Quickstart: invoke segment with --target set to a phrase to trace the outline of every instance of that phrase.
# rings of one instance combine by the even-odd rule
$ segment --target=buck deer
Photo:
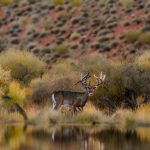
[[[87,74],[83,76],[81,73],[81,80],[76,83],[75,85],[79,84],[80,82],[84,90],[84,92],[80,92],[64,91],[57,91],[53,92],[52,97],[52,101],[53,109],[56,109],[60,107],[61,105],[73,108],[73,112],[76,112],[78,107],[81,111],[85,105],[87,101],[89,96],[92,96],[94,92],[99,86],[103,84],[106,76],[104,75],[106,74],[101,73],[99,77],[98,77],[94,75],[94,76],[96,79],[96,84],[93,86],[91,86],[91,85],[87,83],[87,80],[91,77],[89,73],[87,73]]]

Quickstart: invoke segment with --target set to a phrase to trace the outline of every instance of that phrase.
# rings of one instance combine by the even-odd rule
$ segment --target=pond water
[[[21,125],[0,125],[0,150],[150,150],[150,128],[139,128],[127,130],[119,129],[114,128],[116,127],[96,126],[51,126],[47,128],[37,127],[35,126],[25,127]]]

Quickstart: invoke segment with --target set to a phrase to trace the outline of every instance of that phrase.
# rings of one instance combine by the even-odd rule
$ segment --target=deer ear
[[[104,81],[106,77],[105,73],[103,76],[103,79],[102,80]]]

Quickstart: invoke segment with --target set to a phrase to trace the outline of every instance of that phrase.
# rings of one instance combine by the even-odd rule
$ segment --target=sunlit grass
[[[139,123],[148,124],[150,125],[150,116],[149,118],[150,110],[150,105],[148,104],[144,104],[146,105],[140,106],[135,112],[136,117],[135,115],[135,117],[137,122]]]
[[[1,107],[0,110],[0,123],[11,123],[9,124],[13,123],[17,123],[21,122],[19,123],[24,122],[24,118],[18,113],[17,112],[11,113],[8,112],[7,109],[5,109]]]
[[[115,113],[111,115],[107,115],[102,112],[103,111],[97,110],[92,106],[91,108],[91,104],[88,104],[83,111],[73,115],[71,111],[69,111],[66,113],[62,113],[61,109],[60,109],[56,111],[53,110],[49,107],[42,108],[34,106],[34,105],[29,108],[26,108],[26,111],[29,117],[28,123],[31,124],[39,126],[43,126],[47,127],[52,124],[60,125],[61,124],[105,124],[112,125],[110,124],[116,125],[122,128],[122,129],[145,125],[148,126],[150,125],[150,120],[149,116],[150,112],[150,105],[144,105],[134,111],[130,110],[118,109]],[[15,122],[24,122],[22,116],[17,113],[18,112],[12,113],[8,113],[7,109],[1,108],[0,113],[1,123],[6,122],[12,123]]]

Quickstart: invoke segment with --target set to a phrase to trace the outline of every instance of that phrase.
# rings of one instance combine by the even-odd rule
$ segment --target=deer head
[[[99,77],[95,75],[94,76],[95,80],[96,78],[96,84],[91,86],[90,83],[87,83],[87,80],[91,77],[89,73],[87,73],[87,74],[83,76],[83,74],[81,74],[81,78],[80,81],[79,81],[75,84],[81,83],[83,87],[88,93],[89,96],[92,96],[97,88],[102,85],[103,85],[106,77],[106,75],[101,72],[99,76]]]

